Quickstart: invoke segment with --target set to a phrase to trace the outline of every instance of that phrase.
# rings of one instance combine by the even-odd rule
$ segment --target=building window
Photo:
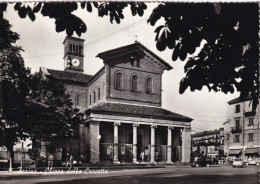
[[[76,54],[78,54],[78,45],[76,45],[76,49],[74,50],[76,50]]]
[[[138,79],[136,75],[134,75],[132,76],[132,80],[131,85],[132,83],[131,87],[132,91],[133,91],[137,92],[138,90]]]
[[[123,89],[123,86],[122,81],[123,83],[122,78],[122,73],[117,73],[116,75],[116,79],[115,83],[116,81],[115,87],[116,85],[116,89],[121,90]]]
[[[70,44],[70,54],[72,51],[72,44]]]
[[[98,89],[98,100],[100,100],[100,86]]]
[[[82,107],[83,106],[82,101],[82,96],[81,95],[77,95],[76,98],[76,106],[78,106]]]
[[[239,138],[240,136],[239,135],[235,135],[234,140],[234,142],[240,142]]]
[[[253,141],[253,133],[249,133],[249,135],[248,133],[249,137],[248,141]]]
[[[146,80],[146,92],[149,94],[153,93],[152,92],[152,78],[148,77]]]
[[[89,103],[91,106],[91,94],[89,97]]]
[[[96,92],[94,91],[93,97],[94,95],[93,103],[97,102],[96,101]]]
[[[240,104],[239,104],[234,107],[236,107],[236,111],[234,112],[239,113],[240,111]]]
[[[249,118],[249,126],[253,126],[254,124],[254,118]]]
[[[240,119],[236,119],[235,121],[236,125],[235,126],[236,130],[239,130],[240,128]]]

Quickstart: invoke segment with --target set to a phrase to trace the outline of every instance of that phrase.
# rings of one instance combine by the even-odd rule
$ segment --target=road
[[[253,166],[248,166],[244,168],[233,168],[229,166],[225,166],[221,167],[197,168],[178,167],[157,168],[149,169],[126,169],[114,171],[110,171],[106,174],[73,174],[51,175],[42,175],[20,176],[16,176],[9,178],[1,178],[0,184],[9,184],[43,184],[47,183],[56,184],[100,184],[105,184],[109,183],[118,184],[144,184],[148,183],[169,184],[171,183],[186,184],[196,183],[201,184],[221,184],[225,183],[240,184],[259,184],[259,167]]]

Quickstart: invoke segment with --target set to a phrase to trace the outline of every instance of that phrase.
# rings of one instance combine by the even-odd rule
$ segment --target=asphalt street
[[[208,167],[201,168],[179,167],[156,168],[148,169],[136,169],[108,170],[108,173],[102,174],[94,174],[90,173],[86,174],[57,174],[53,175],[49,174],[39,175],[18,175],[10,177],[0,177],[0,183],[7,184],[43,184],[47,183],[56,184],[105,184],[109,183],[118,184],[116,183],[125,184],[142,184],[151,183],[166,184],[170,183],[187,184],[193,183],[204,184],[221,184],[225,183],[240,184],[259,184],[259,167],[255,166],[247,166],[243,168],[233,168],[230,166],[225,166],[221,167]]]

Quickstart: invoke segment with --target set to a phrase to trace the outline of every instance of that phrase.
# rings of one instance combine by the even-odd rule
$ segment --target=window
[[[115,85],[116,89],[121,90],[122,90],[123,86],[122,88],[123,84],[122,86],[122,73],[117,73],[116,76],[116,82],[115,80],[116,84]]]
[[[89,104],[91,105],[91,94],[89,97],[89,101],[90,103]]]
[[[240,119],[236,119],[235,121],[236,125],[235,126],[236,130],[241,129],[239,128],[240,126]]]
[[[152,80],[149,76],[146,80],[146,91],[149,95],[150,94],[152,93]]]
[[[78,45],[76,45],[76,54],[78,54]]]
[[[76,106],[83,106],[82,101],[82,96],[81,95],[77,95],[76,98]]]
[[[131,84],[132,88],[131,86],[132,90],[133,91],[137,92],[138,90],[138,79],[136,75],[133,75],[132,78],[132,86]]]
[[[253,120],[254,122],[254,118],[249,118],[249,125],[247,126],[253,126],[254,124]]]
[[[240,104],[239,104],[234,107],[236,107],[236,111],[234,112],[239,113],[240,111]]]
[[[100,100],[100,86],[98,89],[98,100]]]
[[[75,45],[73,43],[73,53],[75,53]]]
[[[72,44],[70,44],[70,52],[72,52]]]
[[[94,98],[93,103],[97,102],[96,101],[96,92],[94,90]]]
[[[248,136],[249,134],[249,140],[247,141],[253,141],[253,133],[249,133]]]
[[[234,142],[240,142],[239,137],[239,135],[235,135],[234,140]]]

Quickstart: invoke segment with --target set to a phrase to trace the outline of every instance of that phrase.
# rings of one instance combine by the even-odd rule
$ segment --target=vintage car
[[[259,165],[260,163],[260,158],[256,158],[252,159],[249,159],[246,161],[245,162],[246,165]]]
[[[210,165],[211,163],[212,165],[211,158],[202,156],[203,157],[195,157],[194,161],[191,163],[191,166],[194,167],[205,167]]]
[[[243,167],[243,163],[242,159],[238,158],[235,158],[233,161],[232,165],[234,166],[232,167]]]

